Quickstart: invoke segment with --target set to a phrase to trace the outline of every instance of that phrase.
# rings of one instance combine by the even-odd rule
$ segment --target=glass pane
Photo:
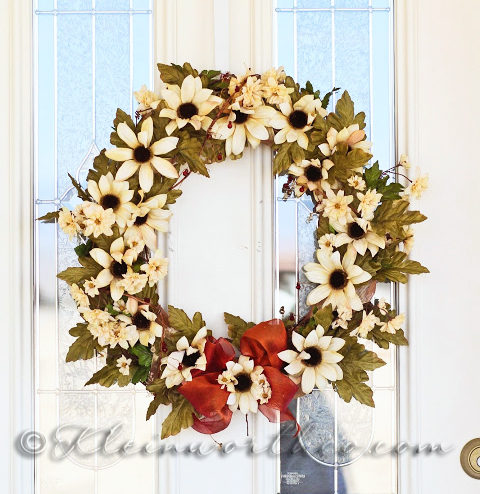
[[[331,6],[331,0],[298,0],[297,4],[298,8],[330,8]]]
[[[337,8],[367,8],[369,5],[369,0],[335,0],[334,4],[336,9]]]

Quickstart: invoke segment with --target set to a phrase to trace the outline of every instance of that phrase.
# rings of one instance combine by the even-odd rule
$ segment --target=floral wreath
[[[84,188],[70,176],[81,202],[71,211],[65,207],[39,218],[44,221],[57,221],[62,230],[79,244],[75,248],[80,266],[68,268],[57,276],[68,283],[83,321],[69,331],[75,339],[66,355],[66,362],[102,357],[105,364],[85,385],[97,383],[106,387],[142,383],[155,396],[147,411],[148,420],[162,404],[173,408],[163,423],[162,439],[189,427],[207,435],[226,429],[234,412],[262,412],[270,421],[295,420],[288,407],[292,399],[325,388],[329,382],[346,403],[353,398],[366,405],[374,406],[367,373],[386,364],[372,351],[367,350],[361,340],[371,340],[382,348],[408,344],[403,332],[404,314],[397,314],[384,299],[371,301],[377,282],[407,282],[407,274],[428,273],[428,269],[407,257],[414,243],[411,225],[427,219],[420,212],[409,210],[411,197],[418,198],[427,187],[428,176],[418,176],[413,182],[398,171],[411,165],[404,154],[397,165],[383,172],[377,162],[369,167],[371,142],[366,140],[363,112],[355,114],[353,103],[347,91],[337,101],[334,113],[326,111],[335,88],[322,98],[308,81],[303,89],[279,67],[258,75],[249,70],[242,77],[210,70],[199,72],[186,63],[182,66],[158,64],[163,85],[161,96],[143,87],[134,94],[139,103],[135,119],[118,109],[111,138],[112,149],[104,150],[96,157]],[[284,198],[310,195],[314,205],[313,213],[318,219],[316,261],[304,265],[306,278],[317,285],[306,297],[311,311],[297,323],[293,317],[254,324],[225,312],[229,338],[215,338],[198,311],[191,320],[184,311],[169,305],[167,311],[158,303],[157,282],[167,275],[169,261],[157,247],[157,232],[167,232],[171,215],[168,206],[181,196],[180,184],[193,172],[209,177],[207,165],[241,157],[246,145],[256,148],[263,142],[274,150],[273,174],[288,176],[283,188]],[[408,188],[389,178],[390,173],[410,181]]]

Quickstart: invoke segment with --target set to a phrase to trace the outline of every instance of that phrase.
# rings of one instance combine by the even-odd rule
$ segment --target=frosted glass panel
[[[335,0],[335,8],[365,8],[369,6],[369,0]]]
[[[67,173],[83,183],[95,155],[103,148],[108,147],[112,123],[118,106],[131,113],[133,106],[133,91],[143,84],[153,87],[153,73],[151,20],[152,2],[147,0],[134,1],[130,10],[130,0],[62,0],[54,1],[41,0],[35,5],[37,78],[35,82],[36,119],[35,133],[36,217],[41,216],[63,205],[72,208],[78,202]],[[155,422],[145,422],[145,391],[131,386],[121,389],[116,386],[107,389],[85,384],[101,364],[100,358],[65,364],[66,353],[73,340],[68,331],[81,319],[69,294],[68,286],[55,275],[69,266],[77,265],[77,257],[68,238],[56,225],[38,223],[36,227],[36,291],[37,398],[36,405],[42,433],[53,436],[60,426],[65,442],[74,441],[81,432],[89,428],[88,438],[82,441],[82,448],[74,448],[68,455],[68,460],[59,461],[46,454],[38,457],[36,466],[37,476],[36,494],[61,494],[80,491],[85,494],[95,494],[110,475],[99,473],[114,468],[126,455],[121,451],[105,454],[93,451],[112,427],[119,427],[110,450],[115,450],[141,436],[148,442],[155,434]],[[153,493],[157,483],[155,466],[151,464],[143,474],[132,478],[129,487]],[[55,478],[55,485],[44,480],[50,478]],[[93,14],[92,7],[103,12]]]
[[[298,8],[329,8],[331,5],[331,1],[329,0],[298,0],[297,4]]]

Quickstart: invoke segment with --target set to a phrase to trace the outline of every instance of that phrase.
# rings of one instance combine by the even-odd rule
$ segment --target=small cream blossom
[[[358,209],[362,214],[363,219],[370,221],[374,218],[374,213],[380,202],[382,197],[382,194],[376,192],[376,189],[370,189],[364,194],[360,192],[356,194],[360,202]]]
[[[348,324],[352,318],[353,314],[352,309],[348,307],[344,306],[345,307],[337,308],[338,317],[332,322],[332,328],[336,329],[334,328],[340,327],[344,329],[348,329]]]
[[[119,369],[120,373],[126,376],[128,376],[130,372],[130,365],[132,361],[132,359],[128,359],[123,355],[118,359],[117,360],[117,365],[116,365]]]
[[[380,327],[380,331],[385,332],[387,332],[391,334],[395,334],[401,327],[404,324],[405,320],[405,316],[403,313],[398,315],[394,318],[385,323]]]
[[[365,140],[365,132],[359,129],[359,124],[353,124],[347,128],[343,128],[339,133],[335,128],[330,128],[327,134],[327,143],[320,144],[319,147],[323,155],[327,157],[334,153],[338,144],[342,143],[346,143],[350,149],[361,149],[368,154],[373,143]]]
[[[366,186],[366,184],[364,180],[361,176],[357,175],[352,175],[347,181],[350,186],[357,190],[361,191],[365,190]]]
[[[363,318],[359,326],[353,330],[350,334],[353,335],[357,335],[362,338],[366,338],[369,332],[373,330],[376,325],[380,325],[381,323],[380,319],[371,312],[367,315],[365,311],[363,311]]]
[[[83,311],[79,309],[81,313],[83,318],[89,323],[100,322],[104,322],[113,321],[113,317],[106,311],[98,309],[94,309],[92,310],[84,308]]]
[[[58,223],[60,227],[69,237],[70,242],[74,236],[76,236],[80,229],[77,223],[76,223],[74,215],[64,206],[59,212]]]
[[[335,243],[336,235],[332,233],[330,234],[324,234],[318,241],[318,243],[320,250],[325,251],[331,254],[335,245]]]
[[[100,286],[98,286],[97,281],[93,276],[90,280],[85,280],[84,285],[84,290],[87,295],[92,298],[99,294],[99,290]]]
[[[134,92],[133,94],[139,105],[137,109],[140,113],[141,112],[148,109],[156,109],[161,100],[160,96],[154,92],[148,90],[145,84],[139,90]]]
[[[414,233],[415,235],[415,230],[409,226],[405,226],[404,228],[405,232],[405,237],[403,241],[403,252],[408,255],[411,251],[414,245],[415,240]]]
[[[113,234],[112,226],[116,221],[116,216],[112,208],[105,209],[101,206],[91,202],[88,206],[84,207],[85,218],[84,222],[85,228],[84,234],[88,237],[93,235],[96,238],[101,235],[112,236]]]
[[[337,222],[342,225],[346,225],[348,221],[351,221],[352,217],[351,210],[348,205],[354,200],[352,195],[344,196],[344,190],[339,190],[336,195],[330,188],[325,191],[327,197],[323,199],[323,203],[324,207],[323,216]]]
[[[263,93],[263,85],[261,80],[259,80],[255,77],[249,76],[240,91],[240,95],[236,97],[234,102],[231,108],[234,110],[239,110],[243,109],[248,110],[252,110],[262,105],[264,100],[262,99]]]
[[[411,163],[409,158],[406,154],[402,154],[399,159],[399,165],[405,168],[406,169],[410,169],[411,167]]]
[[[88,296],[84,293],[84,291],[75,283],[70,286],[70,292],[72,297],[79,307],[89,307],[90,304]]]
[[[428,174],[421,176],[418,168],[417,171],[417,177],[405,190],[405,196],[409,197],[414,197],[418,200],[422,195],[428,188],[428,184],[429,178]]]
[[[133,295],[141,292],[146,285],[148,280],[148,275],[132,271],[127,271],[127,273],[123,275],[123,279],[118,282],[118,286],[124,289],[128,294]]]
[[[140,267],[148,276],[149,286],[153,286],[160,280],[166,277],[168,272],[169,258],[163,258],[161,250],[157,250],[152,258],[150,258],[148,264],[144,264]]]

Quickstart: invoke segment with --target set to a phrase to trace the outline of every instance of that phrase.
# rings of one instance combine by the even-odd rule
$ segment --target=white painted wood
[[[222,312],[229,312],[250,320],[259,321],[271,318],[273,306],[273,226],[271,152],[267,150],[247,151],[241,160],[209,166],[210,179],[191,175],[182,187],[184,194],[175,207],[168,244],[168,254],[171,260],[166,298],[169,304],[183,308],[191,315],[196,311],[201,311],[208,326],[218,335],[227,333]],[[272,66],[272,29],[273,7],[270,1],[261,2],[247,1],[212,2],[184,0],[165,4],[157,19],[157,61],[181,63],[188,61],[196,68],[213,68],[243,74],[248,66],[261,72]],[[161,492],[175,493],[192,492],[208,494],[220,486],[235,494],[275,492],[276,468],[275,458],[267,455],[250,455],[242,447],[230,454],[215,452],[201,460],[193,455],[179,455],[161,460],[160,469]],[[216,435],[216,439],[224,444],[234,440],[237,444],[248,444],[244,420],[239,414],[227,431]],[[250,417],[250,432],[259,444],[265,444],[277,429],[262,417]],[[215,445],[209,437],[192,432],[182,432],[176,442],[180,446],[203,441],[208,447]],[[167,43],[162,33],[166,24],[175,18],[176,24],[174,38],[176,44]],[[165,481],[161,479],[168,470]]]
[[[0,396],[0,435],[2,442],[0,449],[0,475],[2,479],[2,493],[33,493],[33,456],[21,455],[18,450],[18,438],[24,431],[33,429],[33,387],[32,276],[33,268],[32,245],[32,103],[31,2],[27,0],[0,1],[0,63],[2,67],[0,74],[0,105],[3,117],[0,121],[0,148],[2,152],[2,178],[0,182],[0,206],[2,213],[3,238],[0,244],[0,256],[2,260],[0,294],[2,305],[2,390]]]
[[[412,443],[441,443],[454,449],[448,454],[401,455],[402,477],[402,494],[458,493],[471,494],[478,493],[480,482],[468,477],[461,469],[459,459],[461,449],[467,441],[480,436],[478,413],[480,406],[480,375],[477,362],[480,343],[476,311],[480,295],[478,242],[480,238],[476,223],[480,171],[475,147],[480,128],[478,113],[480,106],[480,55],[477,32],[480,4],[474,0],[451,1],[445,0],[397,1],[397,86],[398,150],[407,150],[413,163],[421,166],[423,172],[430,174],[430,188],[418,205],[430,219],[418,227],[414,257],[430,268],[431,274],[411,278],[407,292],[408,336],[411,344],[401,355],[402,380],[401,439]]]

